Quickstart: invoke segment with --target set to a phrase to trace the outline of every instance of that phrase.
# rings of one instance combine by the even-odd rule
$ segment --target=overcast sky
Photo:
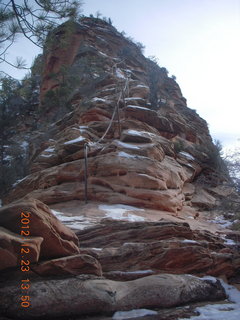
[[[208,122],[211,133],[214,139],[219,139],[225,146],[229,146],[240,138],[240,97],[240,0],[104,0],[85,0],[83,7],[83,14],[88,15],[100,11],[103,16],[110,17],[118,31],[125,31],[127,35],[132,37],[145,45],[145,56],[157,56],[160,66],[166,67],[170,73],[175,75],[190,108],[196,109],[200,116]],[[14,53],[22,56],[31,62],[38,50],[26,43],[22,44],[21,38],[21,46],[19,41]],[[13,75],[20,77],[16,71]]]

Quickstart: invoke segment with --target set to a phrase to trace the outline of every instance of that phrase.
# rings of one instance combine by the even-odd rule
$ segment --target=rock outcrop
[[[24,239],[19,235],[12,232],[0,226],[0,254],[1,258],[0,265],[0,271],[5,269],[12,268],[19,266],[19,262],[21,254],[21,246],[27,243],[28,249],[27,248],[28,254],[28,259],[31,263],[35,263],[39,260],[40,250],[43,239],[42,237],[28,237],[28,239]],[[23,248],[24,251],[24,247]]]
[[[15,249],[9,251],[14,251],[15,255],[19,257],[20,251],[20,245],[24,242],[29,243],[31,253],[35,258],[31,261],[36,262],[39,256],[43,259],[50,258],[57,258],[80,253],[79,252],[78,240],[74,232],[62,224],[53,214],[48,206],[38,200],[32,200],[21,202],[21,201],[11,204],[0,209],[0,225],[9,231],[3,231],[2,249],[7,249],[6,241],[13,243]],[[29,233],[21,234],[21,230],[28,230],[26,229],[21,229],[21,212],[29,213]],[[7,237],[5,241],[4,239],[4,233]]]
[[[102,269],[100,263],[93,257],[89,255],[83,254],[79,254],[61,258],[49,260],[38,264],[33,264],[30,269],[35,273],[42,276],[70,275],[93,274],[98,276],[102,276]]]
[[[105,276],[111,279],[122,280],[129,280],[155,273],[192,274],[200,276],[206,275],[211,275],[216,277],[224,275],[228,278],[237,273],[240,267],[240,260],[237,248],[233,249],[226,244],[223,239],[206,231],[191,230],[187,223],[176,223],[164,221],[158,222],[139,222],[107,221],[103,221],[101,225],[77,232],[81,244],[82,252],[95,256],[101,264]]]
[[[5,198],[5,203],[28,196],[36,198],[48,204],[77,199],[83,200],[85,196],[84,146],[88,145],[88,199],[112,203],[121,203],[165,210],[177,213],[185,204],[202,208],[213,208],[218,198],[208,192],[207,187],[215,187],[225,181],[219,169],[222,164],[210,137],[206,121],[200,118],[195,111],[187,107],[186,102],[176,81],[168,76],[165,68],[160,68],[157,64],[143,56],[138,46],[125,38],[113,27],[107,23],[98,19],[83,18],[81,23],[66,23],[55,30],[53,35],[57,42],[51,41],[44,55],[44,68],[41,89],[41,116],[40,123],[44,121],[52,124],[33,135],[29,147],[31,173],[18,183]],[[70,110],[65,116],[62,112],[66,106],[66,96]],[[193,191],[186,194],[186,186]]]

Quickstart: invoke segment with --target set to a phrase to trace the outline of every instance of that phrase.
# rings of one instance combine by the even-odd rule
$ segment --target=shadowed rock
[[[19,301],[20,292],[19,287],[14,284],[7,286],[4,290],[0,288],[0,309],[3,315],[9,316],[13,316],[17,319],[40,319],[58,317],[80,316],[88,314],[111,314],[118,310],[127,310],[143,308],[149,308],[172,307],[195,301],[212,301],[224,299],[226,298],[224,290],[221,286],[219,281],[202,280],[193,276],[185,275],[177,275],[161,274],[147,277],[127,282],[118,282],[104,279],[86,280],[84,281],[78,278],[73,278],[58,280],[37,281],[31,283],[31,307],[27,308],[21,308]]]
[[[43,241],[41,245],[40,258],[56,258],[79,253],[78,240],[74,232],[65,226],[54,216],[49,207],[40,201],[33,199],[32,200],[20,201],[0,208],[0,225],[13,232],[19,234],[21,227],[21,212],[30,213],[29,220],[29,224],[30,236],[37,237],[42,237]],[[26,236],[25,239],[29,239]]]

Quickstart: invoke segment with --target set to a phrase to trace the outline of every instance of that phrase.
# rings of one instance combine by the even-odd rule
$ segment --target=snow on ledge
[[[182,151],[178,153],[189,160],[195,160],[195,158],[190,154],[186,152]]]
[[[115,142],[118,146],[130,149],[138,149],[139,151],[140,147],[135,145],[136,144],[130,143],[126,143],[118,140],[114,140],[114,144]]]
[[[118,152],[118,156],[126,158],[136,158],[136,156],[134,155],[129,154],[125,152],[121,151],[122,152]]]
[[[48,153],[53,152],[54,152],[55,148],[53,147],[49,147],[44,150],[42,151],[45,152],[50,152]]]
[[[157,312],[152,310],[146,309],[132,309],[134,310],[126,311],[119,311],[115,312],[112,318],[112,319],[117,320],[121,320],[128,319],[137,318],[149,315],[156,315],[159,313]]]
[[[194,240],[185,239],[180,242],[184,243],[198,243],[198,242]]]
[[[78,142],[86,140],[84,139],[86,138],[81,136],[77,138],[66,142],[64,142],[64,145],[72,144]]]
[[[128,132],[127,133],[131,135],[143,136],[143,135],[147,134],[151,135],[147,132],[145,131],[139,131],[130,129],[126,131]]]
[[[95,97],[90,101],[95,102],[106,102],[107,100],[102,98],[96,97]]]
[[[137,215],[128,213],[128,211],[144,211],[144,209],[140,209],[135,207],[130,206],[121,204],[118,204],[114,205],[99,205],[99,209],[103,211],[106,211],[106,215],[104,215],[108,218],[111,218],[115,220],[126,220],[132,222],[146,221],[145,220],[145,218]]]
[[[213,304],[211,304],[196,308],[195,311],[199,313],[199,315],[197,316],[193,316],[190,318],[181,318],[178,320],[231,320],[235,320],[239,319],[240,311],[240,291],[238,290],[233,286],[226,284],[223,280],[219,279],[223,288],[224,288],[229,301],[233,303]],[[214,281],[213,282],[215,283],[218,279],[210,276],[206,276],[198,279]]]
[[[117,68],[116,70],[116,74],[117,78],[122,79],[126,79],[126,76],[125,78],[124,74],[121,69]]]
[[[147,108],[133,105],[127,105],[127,108],[136,109],[140,109],[149,111],[151,109]]]

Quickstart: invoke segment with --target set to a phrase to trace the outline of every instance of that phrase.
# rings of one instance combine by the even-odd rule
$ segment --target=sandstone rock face
[[[0,263],[0,270],[9,268],[19,266],[21,257],[24,253],[24,247],[25,246],[21,247],[22,244],[27,243],[28,247],[27,251],[29,250],[28,256],[28,260],[32,263],[37,262],[39,258],[40,253],[40,249],[43,238],[41,237],[29,237],[27,240],[20,236],[0,226],[0,254],[1,258]]]
[[[205,121],[199,117],[195,111],[187,107],[186,102],[176,81],[168,77],[165,69],[159,67],[152,61],[144,57],[136,45],[124,37],[112,26],[98,19],[83,18],[80,23],[66,23],[55,31],[56,43],[52,43],[44,55],[45,59],[41,91],[41,106],[43,114],[40,123],[49,122],[49,126],[30,133],[29,157],[31,170],[29,175],[15,185],[13,189],[5,198],[5,203],[28,196],[36,198],[48,204],[71,200],[84,200],[84,145],[88,142],[88,200],[135,205],[165,210],[176,213],[186,204],[203,208],[211,208],[215,205],[217,194],[209,193],[208,187],[214,188],[224,181],[216,171],[218,157],[213,158],[215,150]],[[61,90],[66,93],[64,82],[73,84],[66,94],[61,96]],[[201,195],[198,194],[198,183],[205,181]],[[190,195],[185,193],[185,185],[194,190]],[[71,111],[66,114],[66,99],[68,99]],[[61,46],[62,40],[69,45]],[[48,98],[58,92],[54,99]],[[57,99],[57,106],[51,102]],[[63,66],[67,70],[63,76]]]
[[[79,255],[75,255],[67,257],[60,258],[58,259],[54,259],[31,266],[31,269],[39,275],[44,276],[69,275],[92,274],[99,276],[103,275],[102,274],[101,266],[97,260],[93,257],[88,255],[80,254]]]
[[[188,224],[184,223],[162,222],[123,222],[122,221],[104,221],[101,225],[85,230],[77,232],[82,249],[82,252],[95,256],[101,264],[105,276],[111,279],[116,279],[127,280],[145,276],[149,274],[162,272],[179,274],[188,273],[202,276],[206,274],[214,276],[224,275],[229,278],[234,275],[240,267],[239,260],[239,254],[237,249],[232,250],[226,245],[222,239],[208,232],[191,230]]]
[[[30,233],[29,237],[40,237],[44,238],[41,244],[40,258],[56,258],[79,253],[78,240],[74,233],[68,228],[63,225],[52,213],[48,206],[37,200],[31,200],[13,203],[0,209],[0,225],[14,233],[19,234],[21,227],[21,212],[30,213],[29,222],[29,229]],[[28,237],[26,236],[24,241],[28,241]],[[31,238],[29,238],[31,242]]]
[[[3,315],[20,319],[34,319],[45,318],[78,316],[84,316],[85,314],[100,315],[104,313],[112,314],[118,310],[128,310],[142,308],[170,307],[196,301],[217,300],[225,299],[226,295],[219,281],[215,282],[204,280],[188,275],[175,275],[164,274],[151,276],[127,282],[114,281],[103,279],[87,280],[83,281],[79,277],[59,280],[52,280],[32,282],[31,287],[34,293],[31,299],[31,308],[20,308],[19,303],[20,290],[18,286],[14,283],[8,285],[6,289],[0,289],[0,310]]]

